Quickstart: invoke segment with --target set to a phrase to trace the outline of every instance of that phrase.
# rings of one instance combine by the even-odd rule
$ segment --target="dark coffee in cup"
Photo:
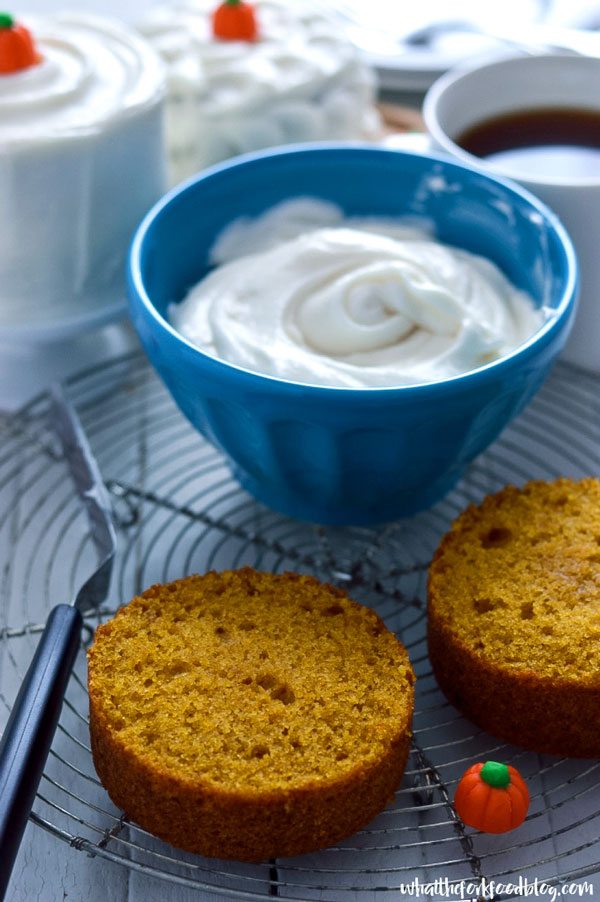
[[[505,171],[519,175],[537,177],[600,177],[600,111],[582,108],[544,107],[539,108],[516,110],[505,114],[483,119],[463,131],[455,138],[455,142],[471,154],[502,166]]]
[[[598,238],[600,231],[600,57],[555,52],[544,54],[513,54],[450,70],[430,87],[424,100],[423,115],[433,145],[436,149],[476,168],[515,179],[545,202],[559,217],[573,240],[580,264],[580,302],[573,329],[564,353],[566,359],[600,373],[600,256]]]

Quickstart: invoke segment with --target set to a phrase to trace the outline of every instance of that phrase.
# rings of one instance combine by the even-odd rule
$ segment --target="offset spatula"
[[[14,705],[0,744],[0,900],[4,897],[13,866],[59,719],[64,696],[81,638],[82,612],[99,605],[107,596],[116,544],[116,536],[111,517],[110,499],[82,428],[75,413],[58,388],[52,388],[49,416],[51,427],[60,439],[64,455],[79,495],[87,511],[91,535],[98,554],[98,567],[82,586],[71,604],[59,604],[51,610],[39,643]]]

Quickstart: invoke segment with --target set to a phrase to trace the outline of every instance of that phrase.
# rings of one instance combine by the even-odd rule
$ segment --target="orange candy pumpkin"
[[[15,22],[14,18],[8,13],[0,12],[0,75],[11,74],[39,63],[41,58],[37,51],[31,34],[27,28]]]
[[[213,35],[218,39],[227,40],[255,41],[258,37],[258,27],[254,7],[244,0],[225,0],[213,11],[212,22]]]
[[[525,819],[530,802],[529,792],[525,783],[518,772],[514,767],[496,762],[491,761],[477,763],[468,769],[460,780],[455,794],[454,805],[456,812],[465,824],[484,832],[497,834],[507,832],[519,826]]]

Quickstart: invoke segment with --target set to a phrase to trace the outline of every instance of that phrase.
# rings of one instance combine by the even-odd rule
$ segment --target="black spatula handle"
[[[32,661],[22,684],[0,743],[0,900],[4,897],[18,850],[58,722],[66,688],[80,643],[82,618],[77,608],[69,605],[57,605],[51,612]]]

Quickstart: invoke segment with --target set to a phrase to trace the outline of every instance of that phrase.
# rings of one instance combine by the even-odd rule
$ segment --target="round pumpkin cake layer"
[[[350,600],[342,591],[309,577],[291,573],[277,575],[246,569],[190,577],[148,589],[98,629],[89,656],[90,729],[94,764],[112,800],[140,825],[177,847],[213,857],[253,860],[301,854],[332,844],[360,829],[389,802],[402,777],[409,749],[414,675],[405,649],[374,612]]]
[[[429,571],[428,638],[430,660],[439,685],[451,701],[479,726],[500,738],[535,751],[581,757],[600,757],[600,482],[592,477],[576,481],[562,478],[553,482],[531,481],[521,489],[511,486],[485,498],[480,506],[470,506],[457,519],[436,552]]]

